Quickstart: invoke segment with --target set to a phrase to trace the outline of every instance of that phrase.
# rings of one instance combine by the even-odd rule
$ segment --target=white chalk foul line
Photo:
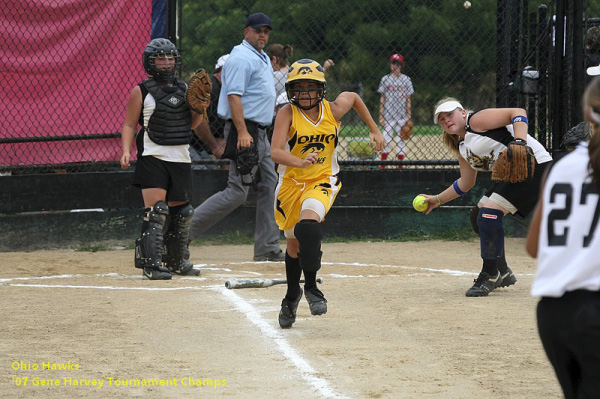
[[[198,287],[200,286],[177,287],[129,287],[107,286],[99,286],[77,285],[65,285],[43,284],[24,284],[6,283],[2,285],[14,287],[41,288],[61,288],[84,289],[114,290],[127,290],[150,291],[169,291],[192,290],[207,290],[217,288],[214,286],[206,286]]]
[[[29,280],[46,279],[63,279],[77,277],[82,276],[84,275],[76,274],[61,274],[63,275],[45,276],[40,276],[24,277],[4,278],[0,278],[0,284],[12,281],[25,281]]]
[[[380,268],[388,268],[408,270],[414,270],[434,272],[452,275],[456,276],[473,275],[478,275],[478,273],[461,271],[449,269],[438,269],[432,268],[411,266],[393,265],[388,265],[372,263],[357,263],[359,262],[352,263],[330,262],[322,262],[322,265],[341,266],[371,267]],[[232,262],[227,264],[240,265],[252,263],[269,263],[267,262],[250,262],[247,261],[243,262]]]
[[[213,288],[219,292],[232,303],[246,316],[248,320],[260,329],[263,335],[271,339],[276,345],[282,354],[300,371],[302,378],[325,398],[345,398],[344,396],[337,393],[331,388],[326,380],[316,376],[317,372],[287,341],[282,333],[274,328],[271,324],[264,320],[259,312],[247,301],[231,290],[228,290],[223,287]]]

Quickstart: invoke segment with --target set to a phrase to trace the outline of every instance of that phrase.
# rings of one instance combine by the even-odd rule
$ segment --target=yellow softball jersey
[[[292,104],[292,122],[287,137],[286,150],[297,157],[304,158],[311,152],[318,152],[318,162],[305,168],[301,168],[279,165],[278,171],[280,178],[291,178],[295,180],[314,180],[326,176],[336,175],[339,171],[339,166],[337,160],[337,148],[339,130],[341,122],[335,120],[331,112],[329,101],[322,100],[319,106],[319,115],[317,120],[312,120],[299,108]]]

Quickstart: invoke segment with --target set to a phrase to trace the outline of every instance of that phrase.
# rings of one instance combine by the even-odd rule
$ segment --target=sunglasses
[[[250,28],[258,34],[269,34],[270,32],[270,28],[266,27],[262,27],[264,28]]]

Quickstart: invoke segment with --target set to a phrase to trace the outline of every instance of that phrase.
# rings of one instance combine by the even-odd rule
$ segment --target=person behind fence
[[[588,68],[594,67],[600,65],[600,26],[594,26],[589,28],[586,32],[585,39],[585,67]],[[590,73],[588,69],[588,73],[584,79],[587,87],[595,75]]]
[[[586,74],[589,81],[600,74],[600,46],[600,27],[593,27],[588,30],[586,37],[586,48],[589,51],[588,56],[596,55],[588,60],[593,66],[588,67],[586,70]],[[584,118],[584,120],[573,127],[566,132],[561,141],[561,151],[569,152],[575,149],[581,141],[590,141],[590,135],[592,123],[588,119]]]
[[[337,176],[339,169],[336,154],[336,148],[339,138],[340,120],[350,109],[355,109],[368,126],[371,145],[379,151],[383,150],[384,140],[376,124],[359,95],[352,92],[342,92],[333,103],[325,100],[326,82],[323,68],[314,60],[302,59],[291,65],[286,84],[287,95],[291,104],[282,106],[276,117],[272,148],[272,157],[278,164],[279,179],[276,190],[275,217],[280,229],[284,231],[287,244],[285,259],[287,290],[278,318],[281,328],[290,328],[295,321],[298,306],[303,294],[300,284],[300,277],[303,272],[305,278],[304,293],[312,315],[321,315],[327,312],[327,301],[316,285],[317,272],[321,267],[321,223],[330,209],[341,187],[341,183]]]
[[[284,45],[276,43],[269,46],[266,51],[271,60],[273,68],[274,79],[277,97],[286,93],[285,89],[285,85],[289,68],[289,58],[293,56],[293,47],[288,44]],[[326,72],[328,68],[334,65],[333,59],[329,59],[324,62],[323,67],[324,71]]]
[[[185,99],[187,84],[175,75],[181,61],[180,54],[175,45],[167,39],[158,38],[149,42],[143,53],[143,65],[149,77],[134,87],[128,100],[125,119],[122,130],[122,156],[119,163],[124,170],[130,167],[131,151],[134,139],[137,147],[137,161],[134,177],[134,185],[141,188],[145,208],[140,239],[136,239],[135,254],[135,267],[143,269],[143,276],[151,280],[162,280],[171,279],[173,273],[184,275],[200,275],[199,270],[195,269],[189,260],[189,228],[193,212],[190,202],[192,180],[189,146],[193,130],[203,119],[203,115],[190,110]],[[138,123],[143,128],[136,134]]]
[[[221,81],[222,69],[229,54],[225,54],[217,60],[214,71],[210,78],[212,83],[211,98],[211,102],[207,109],[208,122],[203,120],[195,130],[196,135],[202,139],[209,147],[213,156],[218,159],[222,156],[225,144],[224,133],[225,120],[218,116],[217,109],[221,87]],[[191,143],[200,154],[206,154],[202,159],[209,159],[206,146],[196,140]],[[213,137],[214,146],[209,140]],[[223,168],[229,168],[225,164]]]
[[[467,111],[455,98],[446,98],[437,103],[434,113],[434,123],[439,124],[443,130],[442,137],[444,145],[458,157],[461,176],[449,187],[437,195],[425,195],[428,206],[426,213],[463,195],[475,185],[478,171],[491,172],[494,182],[477,204],[471,208],[469,214],[472,228],[480,237],[481,257],[483,261],[482,269],[472,287],[466,291],[466,296],[471,297],[487,296],[494,288],[511,286],[517,282],[516,276],[508,265],[505,254],[503,218],[509,213],[525,218],[534,207],[537,200],[542,175],[552,157],[536,139],[528,135],[528,122],[526,110],[518,108],[492,108],[474,112]]]
[[[254,255],[253,259],[257,261],[284,261],[284,255],[279,246],[280,233],[274,218],[272,209],[277,178],[266,132],[267,127],[272,123],[275,104],[275,88],[270,60],[263,49],[268,41],[272,25],[268,16],[262,13],[248,15],[245,25],[243,42],[232,50],[222,72],[222,86],[218,106],[218,115],[226,120],[224,131],[226,139],[226,149],[223,157],[231,159],[228,178],[227,187],[209,198],[196,208],[192,219],[191,230],[193,238],[209,229],[241,205],[246,199],[251,186],[256,186],[257,192]]]
[[[271,45],[267,48],[266,52],[272,63],[275,88],[277,97],[285,93],[285,83],[287,79],[287,75],[289,68],[289,59],[293,54],[293,47],[288,44],[284,45],[276,43]]]
[[[380,117],[379,122],[383,129],[383,135],[387,144],[381,155],[381,160],[387,160],[391,152],[395,150],[398,160],[404,160],[406,153],[406,141],[410,138],[413,123],[411,119],[412,115],[412,110],[411,97],[414,93],[411,78],[401,72],[405,66],[404,57],[400,54],[393,54],[390,58],[390,67],[391,73],[382,77],[378,90],[381,95],[380,100]],[[380,168],[386,168],[382,164]]]
[[[540,298],[537,307],[538,332],[547,356],[553,367],[566,399],[599,397],[600,389],[600,258],[597,253],[600,246],[600,232],[598,226],[600,203],[600,78],[595,78],[587,88],[583,99],[585,119],[592,123],[593,133],[590,142],[583,141],[570,153],[554,163],[547,176],[527,235],[526,250],[531,256],[538,259],[538,268],[531,290],[532,295]]]

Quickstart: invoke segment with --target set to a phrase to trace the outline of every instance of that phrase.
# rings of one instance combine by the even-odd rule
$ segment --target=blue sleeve
[[[251,78],[252,69],[251,68],[250,63],[245,60],[237,58],[233,60],[230,58],[226,64],[224,72],[227,76],[227,86],[225,89],[226,94],[229,95],[233,94],[242,96],[245,92]]]

